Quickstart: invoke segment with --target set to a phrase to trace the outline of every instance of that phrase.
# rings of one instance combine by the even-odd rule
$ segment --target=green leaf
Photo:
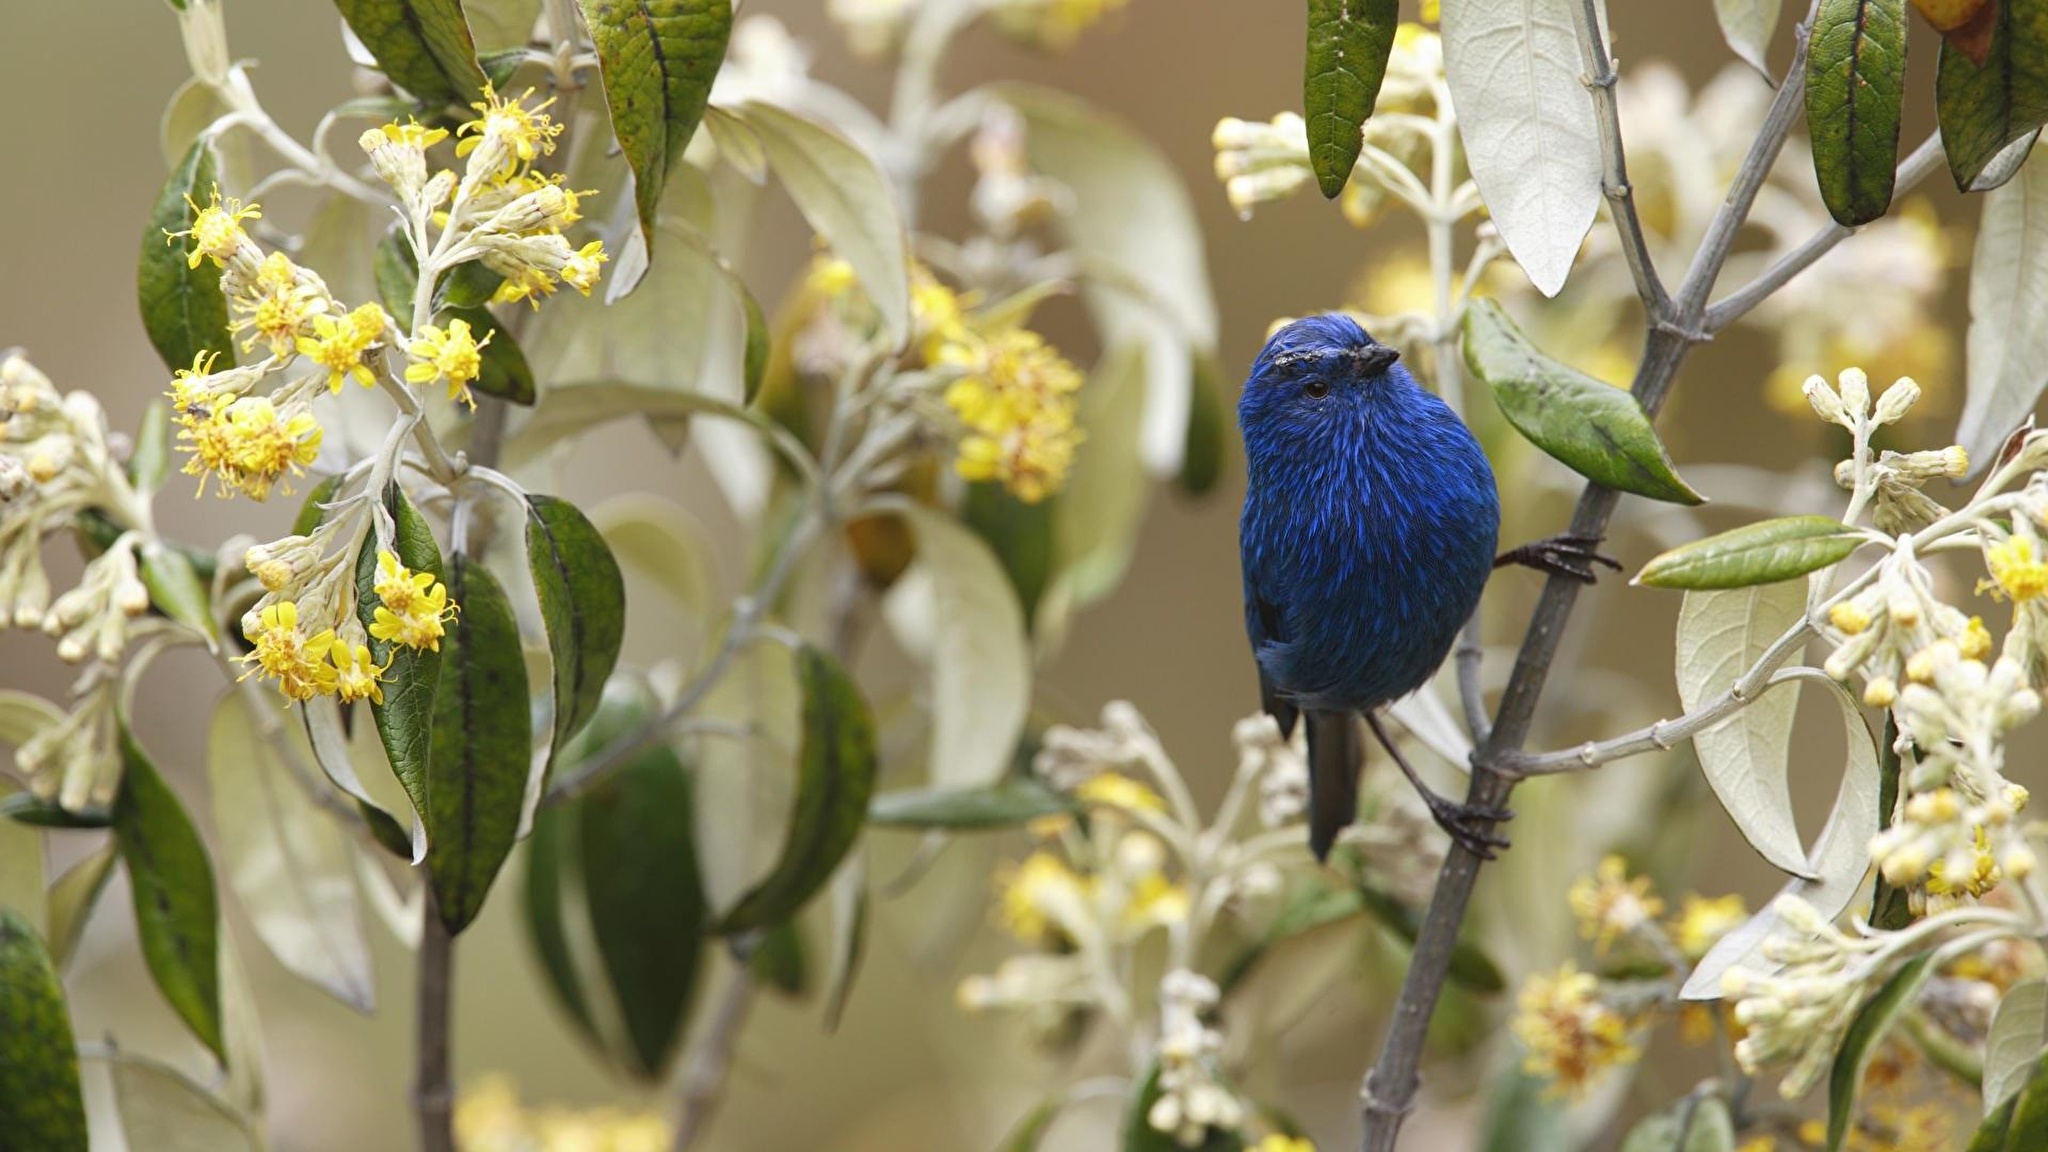
[[[210,138],[203,135],[192,144],[162,187],[142,237],[137,275],[138,298],[145,332],[167,366],[174,370],[191,369],[202,353],[218,353],[217,369],[233,366],[236,358],[228,326],[228,309],[220,284],[221,271],[210,259],[202,258],[196,267],[190,266],[190,238],[168,235],[191,229],[195,215],[193,204],[205,205],[217,190],[217,163]]]
[[[2018,1094],[2048,1046],[2048,983],[2036,978],[2013,985],[2001,998],[1994,1012],[1985,1043],[1983,1075],[1983,1102],[1987,1115]]]
[[[1532,443],[1579,474],[1605,487],[1672,503],[1697,506],[1705,499],[1679,478],[1647,415],[1633,396],[1547,357],[1526,339],[1496,302],[1482,298],[1467,309],[1464,325],[1463,357],[1474,374],[1488,384],[1506,419]]]
[[[1012,775],[980,788],[928,788],[890,792],[875,796],[869,808],[868,822],[875,826],[921,829],[994,830],[1016,827],[1041,816],[1072,813],[1076,806],[1066,797],[1033,776]]]
[[[578,0],[594,42],[614,134],[632,170],[641,232],[651,251],[655,236],[655,220],[669,172],[681,158],[704,113],[713,81],[724,59],[732,23],[732,0]]]
[[[438,689],[446,650],[415,649],[371,636],[368,643],[374,659],[387,667],[382,703],[372,702],[373,718],[390,764],[431,836],[433,823],[429,817],[429,763]],[[394,520],[394,550],[400,562],[415,573],[428,573],[445,582],[441,553],[424,518],[394,482],[385,493],[385,505]],[[379,552],[374,534],[365,540],[358,556],[356,574],[359,617],[366,630],[375,625],[375,613],[381,602],[374,590]],[[466,610],[457,597],[458,613]]]
[[[213,876],[203,844],[185,810],[124,724],[120,733],[124,777],[113,811],[113,830],[131,881],[138,935],[147,966],[166,999],[200,1041],[225,1063],[219,981],[217,903]]]
[[[868,709],[856,686],[829,656],[807,645],[797,655],[798,678],[803,698],[802,739],[798,763],[797,792],[781,854],[770,874],[751,888],[725,916],[719,931],[727,934],[776,924],[798,911],[829,880],[858,837],[873,790],[878,765],[875,735]]]
[[[1058,1117],[1066,1102],[1066,1097],[1062,1094],[1045,1100],[1025,1114],[1006,1135],[999,1147],[999,1152],[1037,1152],[1046,1133]]]
[[[1214,352],[1198,349],[1193,356],[1193,382],[1183,459],[1177,483],[1183,493],[1194,498],[1208,494],[1221,479],[1226,465],[1230,418],[1228,414],[1222,366]]]
[[[444,328],[451,320],[460,319],[468,324],[475,339],[481,342],[479,375],[471,386],[475,392],[496,397],[524,406],[534,405],[536,398],[536,383],[533,371],[515,336],[485,308],[452,306],[444,309],[435,322]]]
[[[571,941],[568,901],[577,894],[571,890],[578,865],[577,824],[572,803],[542,807],[536,814],[527,845],[524,905],[526,931],[550,990],[582,1034],[602,1049],[603,1042],[578,972],[576,950]]]
[[[111,839],[72,866],[51,886],[48,897],[49,943],[54,962],[61,969],[67,967],[76,950],[85,926],[113,873],[113,865],[119,854],[119,845]]]
[[[1454,944],[1448,967],[1450,978],[1470,991],[1484,995],[1498,994],[1506,989],[1506,980],[1498,966],[1468,932]],[[1389,893],[1370,887],[1361,887],[1358,892],[1366,911],[1411,947],[1418,938],[1422,921],[1421,912],[1402,903]]]
[[[1694,735],[1693,744],[1703,773],[1714,793],[1748,843],[1773,866],[1790,874],[1813,878],[1803,842],[1795,822],[1789,783],[1790,745],[1800,692],[1794,687],[1769,690],[1731,717]],[[1675,640],[1676,678],[1680,700],[1687,712],[1701,708],[1726,691],[1806,612],[1806,584],[1789,581],[1740,589],[1687,592],[1681,608]]]
[[[1827,1152],[1835,1152],[1843,1146],[1853,1117],[1855,1097],[1863,1075],[1885,1034],[1913,1002],[1932,971],[1932,952],[1913,958],[1892,975],[1862,1007],[1851,1022],[1836,1053],[1829,1075]]]
[[[415,97],[431,103],[467,103],[479,99],[486,81],[460,0],[335,0],[336,5],[356,36],[373,55],[388,78]]]
[[[1008,577],[1027,627],[1051,578],[1054,556],[1057,497],[1029,504],[1012,495],[1000,483],[987,481],[967,484],[958,518],[990,547]]]
[[[625,592],[622,572],[596,527],[571,503],[551,496],[530,495],[527,500],[526,542],[529,561],[552,656],[554,703],[554,743],[549,760],[558,760],[566,744],[595,714],[620,651],[625,629]]]
[[[749,103],[736,111],[759,138],[769,163],[810,226],[853,268],[867,294],[881,314],[891,338],[900,343],[909,333],[908,239],[891,183],[875,160],[835,130],[772,105]]]
[[[1806,108],[1816,174],[1825,205],[1839,224],[1854,227],[1881,217],[1890,205],[1896,168],[1906,62],[1906,0],[1820,0],[1807,58]]]
[[[232,1105],[167,1065],[137,1054],[117,1052],[111,1058],[115,1104],[130,1148],[146,1148],[153,1152],[259,1152],[261,1146],[246,1120]]]
[[[208,590],[186,553],[159,540],[151,540],[139,552],[140,576],[150,595],[152,605],[167,616],[195,630],[210,647],[216,643]]]
[[[628,383],[592,382],[550,388],[537,405],[532,416],[508,440],[505,453],[507,467],[529,461],[550,446],[611,421],[634,417],[646,419],[658,432],[679,430],[695,415],[717,415],[765,430],[773,425],[769,418],[754,409],[748,409],[702,394]]]
[[[266,732],[246,693],[231,687],[216,706],[209,729],[206,754],[216,836],[223,873],[266,947],[289,971],[366,1015],[375,1011],[375,982],[366,930],[357,900],[353,851],[341,826],[310,798],[285,757],[311,762],[310,747],[279,732]]]
[[[1362,148],[1361,126],[1371,114],[1386,71],[1399,19],[1399,0],[1308,0],[1307,37],[1304,65],[1304,103],[1311,163],[1323,195],[1334,200],[1342,191]]]
[[[1880,814],[1879,830],[1890,827],[1896,811],[1901,771],[1901,757],[1897,749],[1899,731],[1895,714],[1887,711],[1883,735],[1879,743],[1879,787],[1878,810]],[[1875,878],[1868,921],[1872,927],[1886,931],[1895,931],[1907,927],[1916,919],[1906,889],[1891,884],[1880,872]]]
[[[386,311],[408,323],[413,314],[418,280],[417,258],[404,234],[395,227],[385,233],[374,250],[372,268],[380,301]]]
[[[2002,1152],[2007,1147],[2006,1138],[2011,1128],[2018,1101],[2015,1097],[2008,1100],[1985,1118],[1967,1147],[1966,1152]]]
[[[1218,1128],[1208,1129],[1199,1143],[1191,1147],[1180,1143],[1173,1134],[1156,1130],[1148,1121],[1149,1112],[1162,1095],[1159,1065],[1155,1062],[1131,1102],[1124,1119],[1121,1152],[1242,1152],[1245,1146],[1239,1133]]]
[[[1735,1146],[1735,1130],[1727,1105],[1716,1096],[1695,1100],[1682,1100],[1666,1110],[1648,1116],[1631,1129],[1621,1144],[1620,1152],[1730,1152]]]
[[[756,296],[730,267],[721,262],[719,267],[728,273],[727,279],[741,304],[745,320],[745,334],[743,354],[743,404],[751,406],[759,396],[766,372],[771,350],[771,330],[761,304]]]
[[[474,559],[457,552],[451,557],[447,585],[457,612],[442,642],[442,665],[432,711],[431,748],[427,763],[427,863],[439,913],[450,933],[459,933],[473,921],[517,836],[533,749],[526,666],[515,615],[497,581]]]
[[[54,801],[46,801],[24,791],[0,797],[0,813],[21,824],[49,828],[76,829],[99,829],[109,827],[111,823],[110,814],[104,811],[72,811],[64,809]]]
[[[768,928],[763,934],[748,962],[749,971],[767,987],[793,998],[802,998],[808,995],[811,983],[810,965],[803,933],[796,920],[790,919]]]
[[[44,834],[33,825],[8,819],[0,821],[0,909],[11,909],[21,914],[32,929],[45,932],[49,929],[48,897],[46,890]],[[9,779],[0,778],[0,799],[25,790]]]
[[[294,520],[292,531],[295,535],[309,535],[323,523],[327,511],[320,505],[333,499],[344,477],[338,474],[321,479],[307,494],[304,502]]]
[[[145,493],[153,493],[160,489],[169,469],[171,457],[171,425],[169,404],[163,399],[154,399],[145,407],[136,435],[128,469],[130,478],[138,490]]]
[[[1943,144],[1957,188],[1967,191],[1982,189],[1982,177],[2003,150],[2048,125],[2048,0],[1998,0],[1987,56],[1980,66],[1946,40],[1940,50],[1936,82],[1936,108]]]
[[[2006,1133],[2005,1152],[2031,1152],[2048,1147],[2048,1056],[2044,1056],[2035,1066],[2032,1077],[2014,1100],[2010,1126]]]
[[[85,1152],[88,1145],[77,1052],[61,985],[50,957],[26,920],[12,910],[0,910],[0,1137],[9,1149],[55,1152]]]
[[[1827,517],[1807,515],[1765,520],[1680,546],[1653,558],[1633,580],[1647,586],[1696,590],[1741,588],[1797,578],[1842,561],[1865,541],[1849,526]]]

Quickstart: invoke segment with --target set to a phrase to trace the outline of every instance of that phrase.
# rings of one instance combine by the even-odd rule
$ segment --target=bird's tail
[[[1363,764],[1364,747],[1356,715],[1347,711],[1310,711],[1305,714],[1309,778],[1310,848],[1319,861],[1326,859],[1341,830],[1353,822],[1357,810],[1359,779]]]

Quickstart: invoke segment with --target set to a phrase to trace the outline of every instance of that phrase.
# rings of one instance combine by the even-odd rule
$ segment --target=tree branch
[[[452,937],[442,921],[431,883],[427,882],[422,903],[422,929],[417,966],[416,1072],[414,1102],[422,1152],[455,1152],[452,1119],[454,1092],[451,1077],[450,1045],[452,986]]]
[[[1766,118],[1674,299],[1644,298],[1649,331],[1631,392],[1654,420],[1686,355],[1706,335],[1699,327],[1705,304],[1757,194],[1781,151],[1802,104],[1807,46],[1818,0],[1814,1],[1797,32],[1794,58]],[[1365,1152],[1393,1152],[1402,1122],[1413,1108],[1423,1044],[1482,863],[1471,851],[1454,843],[1442,866],[1379,1057],[1361,1086]],[[1502,767],[1529,737],[1541,693],[1582,585],[1555,574],[1547,580],[1527,630],[1489,738],[1474,753],[1468,805],[1501,808],[1512,793],[1516,778]],[[1569,528],[1575,534],[1602,537],[1620,498],[1617,492],[1589,483],[1581,494]],[[1610,174],[1621,167],[1618,133],[1611,138],[1603,131],[1603,164]],[[1597,25],[1582,28],[1582,47],[1598,47]],[[1612,71],[1588,59],[1590,76]],[[1590,1],[1577,17],[1584,22],[1594,10]]]
[[[1858,229],[1831,222],[1826,227],[1778,259],[1752,281],[1711,306],[1705,313],[1703,328],[1709,332],[1717,332],[1749,312],[1829,252]],[[1895,178],[1895,196],[1912,188],[1939,166],[1943,157],[1938,130],[1924,141],[1899,165]]]
[[[735,941],[730,954],[736,966],[728,983],[724,986],[706,1029],[692,1046],[683,1071],[679,1120],[671,1147],[672,1152],[686,1152],[706,1130],[720,1102],[734,1051],[755,992],[750,962],[759,938],[750,937]]]
[[[1640,297],[1652,314],[1663,311],[1670,302],[1650,254],[1628,176],[1615,93],[1617,77],[1600,28],[1598,10],[1599,0],[1584,0],[1581,9],[1575,13],[1575,24],[1587,73],[1582,79],[1592,95],[1599,127],[1603,163],[1602,182],[1625,257]]]

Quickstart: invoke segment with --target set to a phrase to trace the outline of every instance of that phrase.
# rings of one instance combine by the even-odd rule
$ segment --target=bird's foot
[[[1619,572],[1623,566],[1616,560],[1597,551],[1602,538],[1594,535],[1566,533],[1523,545],[1501,554],[1495,561],[1495,568],[1511,565],[1520,565],[1589,584],[1596,580],[1595,563]]]
[[[1482,860],[1491,860],[1510,845],[1510,841],[1493,829],[1493,825],[1512,819],[1514,812],[1508,808],[1455,802],[1428,789],[1422,789],[1421,793],[1436,823],[1459,845]]]

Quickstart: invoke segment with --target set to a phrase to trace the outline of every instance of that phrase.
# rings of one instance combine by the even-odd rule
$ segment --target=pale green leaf
[[[1444,5],[1442,27],[1445,69],[1472,175],[1506,246],[1539,291],[1551,297],[1562,287],[1602,200],[1601,155],[1593,101],[1583,79],[1585,70],[1573,21],[1581,0],[1525,0],[1519,4],[1459,3]]]
[[[1965,397],[1956,438],[1979,469],[1991,462],[2005,437],[2034,410],[2048,380],[2048,262],[2037,255],[2048,248],[2048,158],[2036,155],[2007,183],[1985,194],[1970,271]]]
[[[261,1145],[246,1120],[230,1105],[167,1065],[141,1055],[119,1052],[110,1057],[115,1102],[130,1148],[159,1152],[260,1152]]]
[[[53,958],[60,971],[67,968],[76,951],[86,925],[113,872],[113,866],[118,858],[118,844],[111,839],[79,861],[58,878],[48,891],[49,944]]]
[[[1037,817],[1074,812],[1075,803],[1033,776],[1011,776],[981,788],[927,788],[889,792],[876,796],[869,807],[869,823],[874,826],[918,829],[993,830],[1018,827]]]
[[[1790,739],[1798,701],[1797,690],[1771,690],[1726,720],[1695,735],[1693,740],[1703,774],[1741,833],[1764,858],[1782,871],[1812,878],[1794,817],[1789,786]],[[1805,582],[1785,582],[1744,589],[1687,593],[1681,608],[1676,638],[1677,684],[1682,707],[1691,712],[1727,691],[1806,610]]]
[[[123,769],[122,785],[113,810],[114,835],[130,879],[138,935],[147,967],[165,998],[201,1042],[223,1061],[227,1058],[222,1029],[218,958],[218,911],[213,874],[203,845],[184,807],[123,724],[120,734]]]
[[[1770,40],[1778,24],[1782,0],[1715,0],[1716,17],[1724,37],[1736,55],[1767,78],[1771,79],[1766,57]]]
[[[1864,537],[1848,526],[1827,517],[1807,515],[1769,519],[1680,546],[1651,559],[1633,581],[1647,586],[1698,590],[1727,590],[1788,581],[1840,562],[1864,543]]]
[[[33,931],[47,934],[50,926],[48,899],[45,892],[43,834],[36,826],[11,819],[0,818],[0,909],[11,909],[21,915]],[[0,798],[20,791],[13,782],[0,779]]]
[[[2048,983],[2037,978],[2013,985],[2000,1000],[1993,1016],[1985,1044],[1983,1080],[1983,1104],[1987,1115],[2016,1094],[2031,1074],[2036,1063],[2048,1047]]]
[[[870,902],[867,887],[867,867],[865,853],[856,852],[846,860],[832,880],[828,892],[832,921],[830,960],[824,998],[824,1028],[829,1033],[837,1031],[865,956],[869,926]]]
[[[221,867],[261,939],[276,958],[292,972],[365,1014],[375,1011],[375,984],[367,936],[358,904],[349,847],[343,828],[308,796],[285,757],[311,759],[306,744],[268,737],[252,713],[252,705],[246,693],[231,688],[217,704],[208,734],[207,759]]]

